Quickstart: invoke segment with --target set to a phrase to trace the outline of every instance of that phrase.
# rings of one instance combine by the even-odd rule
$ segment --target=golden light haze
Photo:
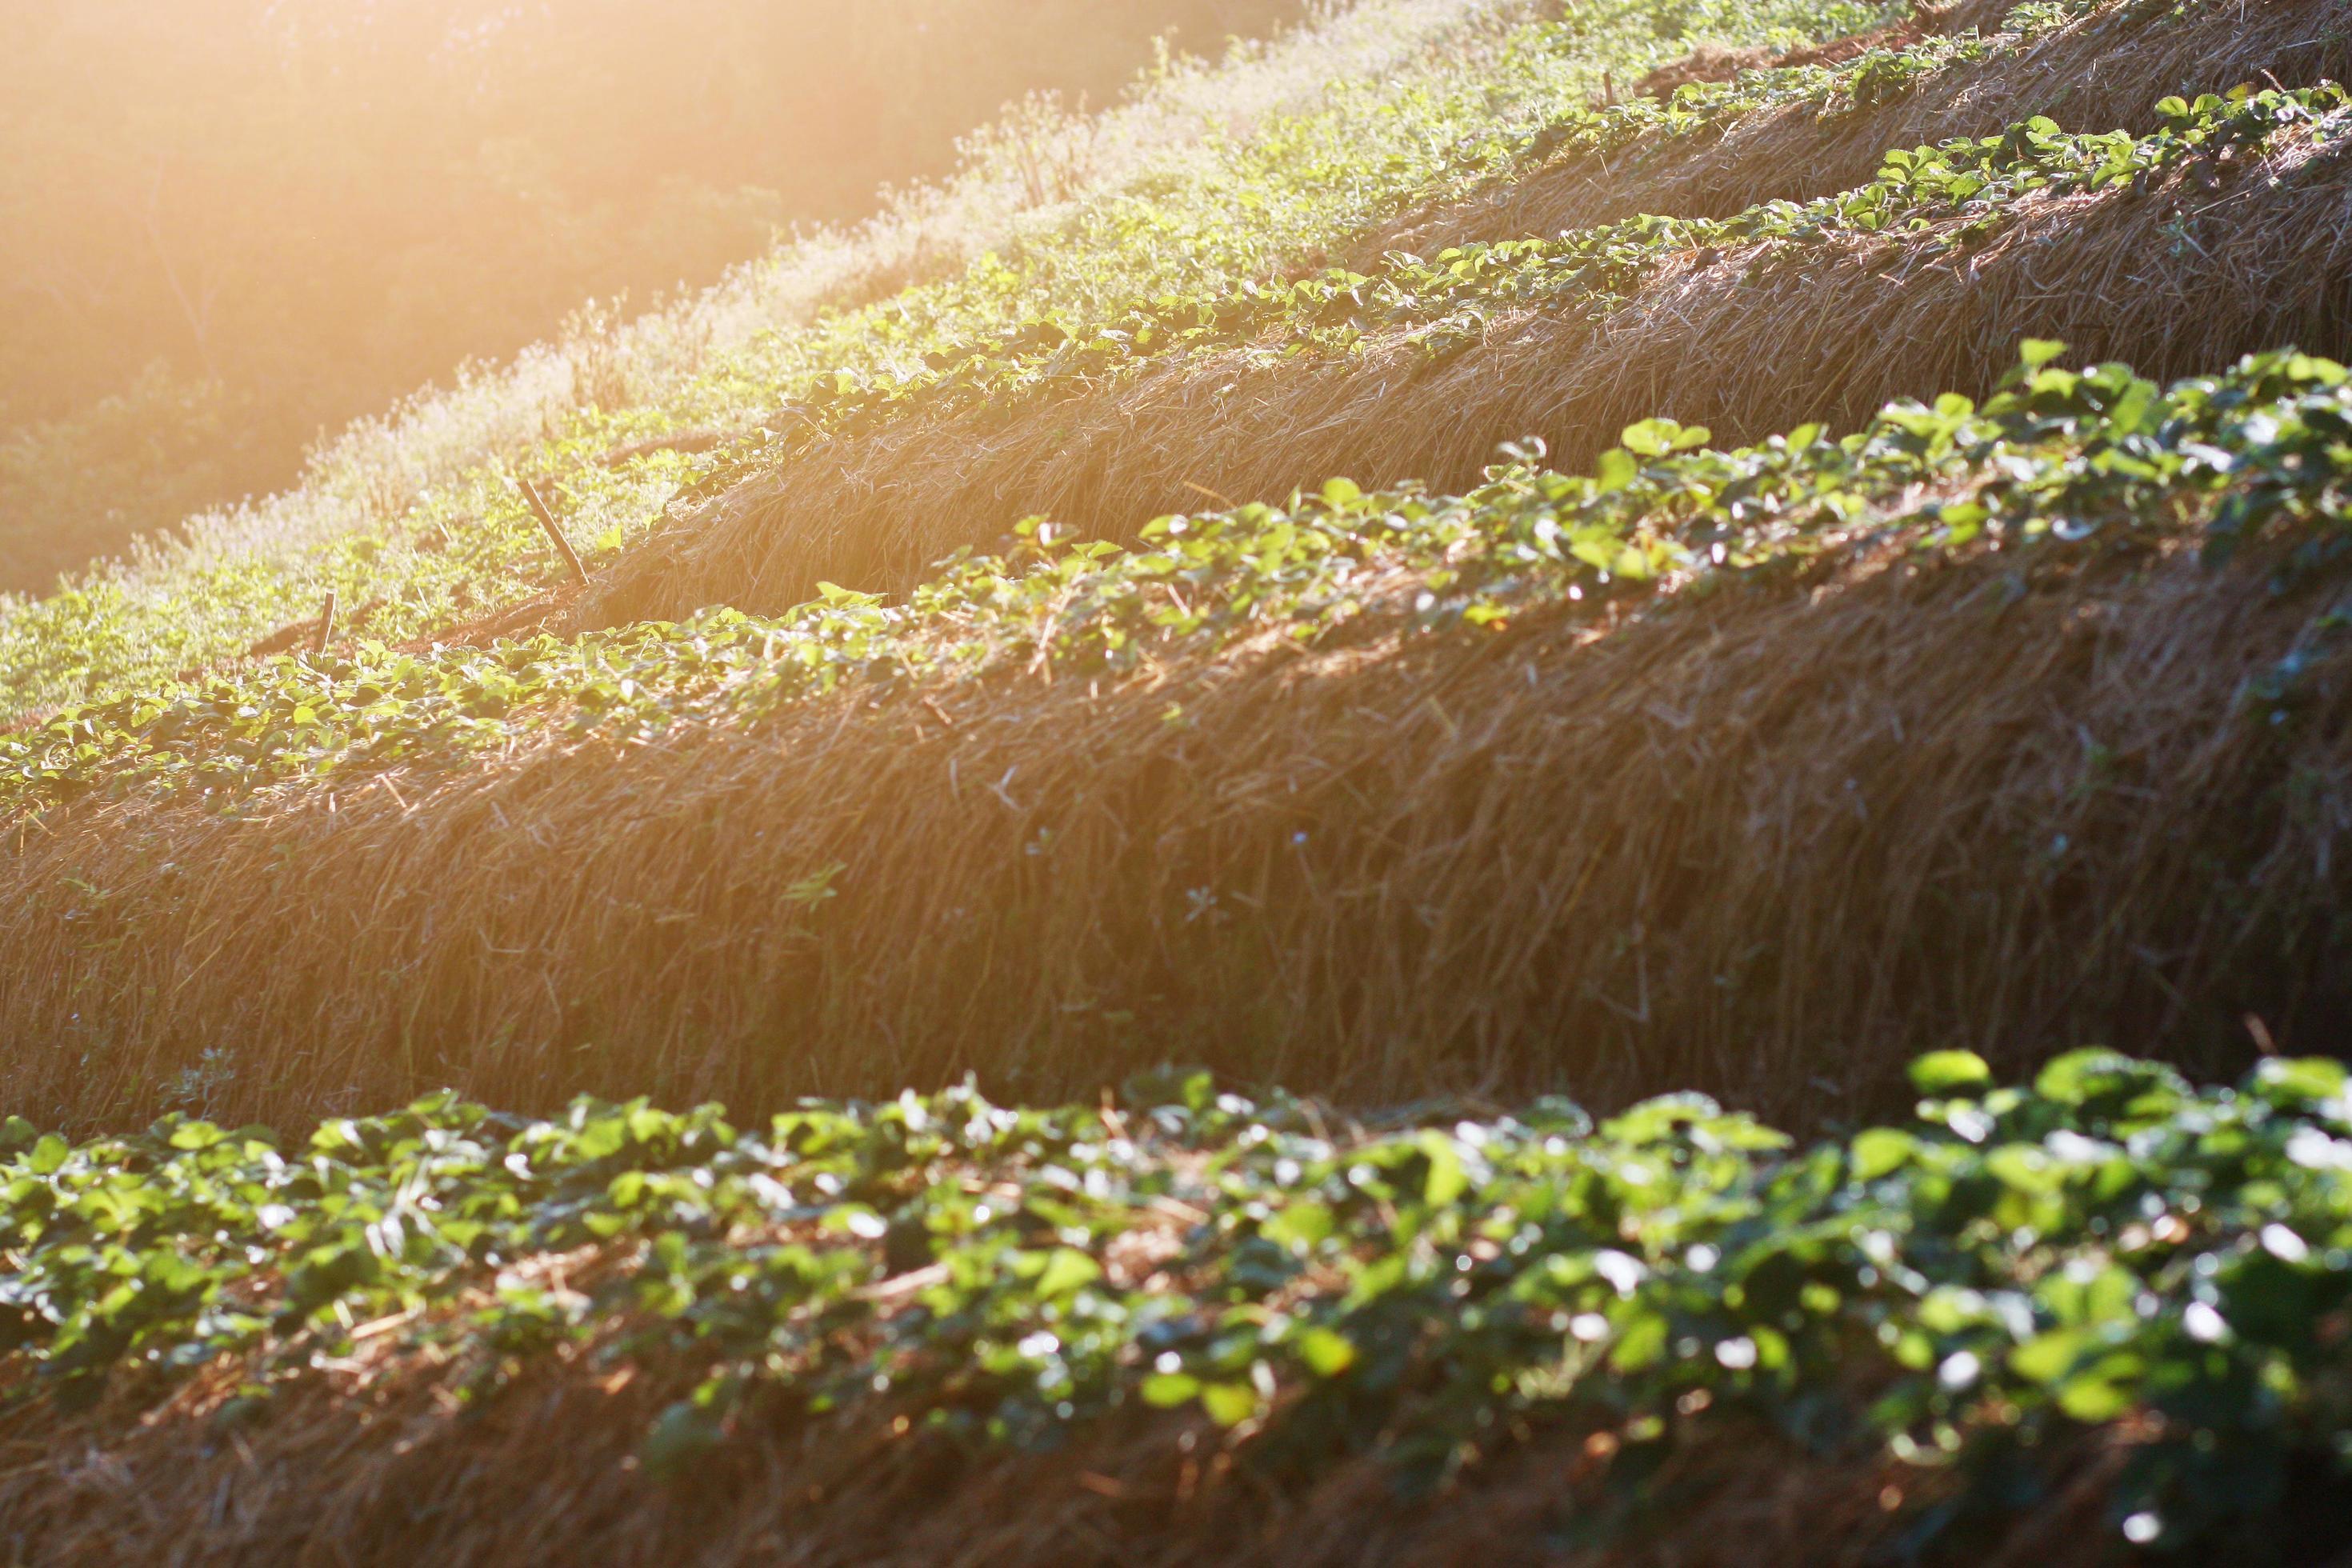
[[[45,589],[55,574],[205,506],[289,481],[307,443],[475,359],[499,359],[551,332],[583,300],[702,284],[761,250],[780,225],[860,216],[884,184],[938,175],[953,166],[956,140],[1032,90],[1105,100],[1150,61],[1156,35],[1206,52],[1299,10],[1296,0],[864,0],[855,5],[719,0],[17,0],[0,22],[0,588]]]

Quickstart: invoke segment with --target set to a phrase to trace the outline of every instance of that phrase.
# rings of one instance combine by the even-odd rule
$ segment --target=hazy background
[[[477,358],[495,359],[553,332],[584,300],[628,292],[633,309],[677,284],[699,285],[762,248],[778,225],[862,216],[879,187],[950,170],[956,140],[1031,90],[1110,99],[1152,60],[1156,36],[1203,54],[1298,16],[1304,0],[0,0],[0,589],[46,589],[58,574],[205,506],[289,482],[315,437]]]

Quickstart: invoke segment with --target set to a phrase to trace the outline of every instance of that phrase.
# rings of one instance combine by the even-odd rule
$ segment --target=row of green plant
[[[1982,220],[1963,240],[1980,242],[2016,198],[2037,190],[2098,190],[2200,155],[2225,156],[2236,145],[2341,108],[2341,97],[2325,91],[2176,100],[2161,132],[2137,141],[2122,132],[2070,137],[2042,118],[1990,137],[1893,153],[1876,182],[1808,203],[1769,202],[1722,222],[1643,216],[1550,239],[1476,243],[1443,251],[1434,260],[1391,251],[1370,275],[1335,267],[1285,279],[1253,276],[1145,298],[1102,297],[1091,314],[1020,318],[1034,299],[1013,265],[993,276],[1013,292],[975,312],[958,285],[908,295],[835,323],[835,334],[791,339],[794,357],[762,367],[776,405],[758,436],[723,455],[691,464],[693,487],[703,492],[906,416],[1013,416],[1027,397],[1093,386],[1148,366],[1240,347],[1261,360],[1349,355],[1373,341],[1404,334],[1435,355],[1475,342],[1492,313],[1518,304],[1568,302],[1596,318],[1625,301],[1664,261],[1704,250],[1920,226],[1957,212]],[[1826,121],[1890,100],[1937,70],[2027,45],[2085,8],[2074,4],[2024,7],[2003,34],[1935,37],[1895,50],[1874,50],[1841,66],[1772,67],[1598,108],[1576,104],[1505,148],[1481,142],[1455,152],[1452,165],[1462,179],[1522,172],[1532,157],[1659,156],[1748,117],[1805,104]]]
[[[1434,268],[1410,254],[1391,253],[1381,272],[1368,276],[1333,268],[1285,279],[1252,273],[1198,279],[1192,289],[1099,298],[1097,309],[1076,315],[1017,316],[1018,299],[977,315],[912,310],[912,295],[856,323],[853,339],[807,343],[811,358],[779,370],[778,382],[794,395],[795,409],[774,434],[803,440],[814,431],[856,430],[895,404],[971,406],[1034,383],[1083,375],[1114,363],[1173,352],[1312,336],[1340,318],[1360,325],[1408,323],[1443,314],[1453,300],[1487,292],[1511,257],[1536,260],[1553,252],[1538,245],[1471,247],[1442,256]],[[1937,37],[1896,50],[1874,50],[1843,65],[1750,68],[1728,81],[1687,84],[1663,97],[1637,97],[1604,105],[1570,104],[1532,132],[1507,127],[1455,149],[1449,163],[1462,180],[1509,179],[1538,159],[1665,157],[1745,118],[1804,104],[1826,122],[1892,99],[1937,70],[2029,44],[2084,7],[2034,7],[2000,36]],[[1618,229],[1559,237],[1559,246],[1605,254],[1622,247]],[[877,371],[857,364],[861,346],[895,339],[901,351]],[[1636,239],[1658,232],[1654,219],[1627,229]],[[1686,237],[1664,242],[1689,248],[1708,241]],[[1751,219],[1761,233],[1777,232],[1769,216]],[[805,417],[812,405],[829,417],[820,423]]]
[[[583,1346],[591,1367],[684,1360],[705,1374],[645,1437],[653,1468],[675,1472],[749,1423],[872,1406],[1003,1442],[1036,1443],[1121,1405],[1202,1409],[1245,1452],[1294,1472],[1370,1446],[1420,1482],[1446,1479],[1535,1426],[1606,1433],[1627,1476],[1725,1420],[1758,1422],[1817,1452],[1887,1442],[1900,1458],[1982,1484],[1922,1523],[1923,1534],[2020,1501],[2014,1488],[2072,1432],[2128,1420],[2128,1459],[2113,1482],[2112,1523],[2136,1543],[2189,1545],[2278,1502],[2294,1456],[2352,1452],[2352,1108],[2341,1063],[2268,1059],[2234,1089],[2195,1089],[2167,1068],[2092,1049],[2053,1060],[2028,1088],[1996,1088],[1980,1058],[1948,1051],[1916,1064],[1916,1119],[1804,1145],[1693,1093],[1652,1100],[1601,1122],[1559,1099],[1499,1116],[1420,1115],[1366,1127],[1309,1102],[1220,1094],[1202,1074],[1162,1073],[1096,1107],[1014,1110],[962,1089],[878,1105],[813,1103],[743,1130],[709,1107],[685,1113],[583,1100],[551,1121],[520,1120],[441,1095],[387,1117],[327,1121],[305,1141],[175,1119],[78,1147],[13,1120],[0,1137],[0,1358],[10,1398],[86,1402],[131,1372],[181,1373],[234,1359],[247,1383],[217,1420],[266,1420],[276,1392],[367,1342],[433,1348],[473,1399],[560,1345]]]
[[[362,630],[386,642],[412,641],[527,599],[559,582],[561,571],[511,487],[516,467],[558,489],[576,542],[610,554],[656,520],[667,498],[715,466],[656,452],[612,470],[596,460],[613,447],[694,429],[805,428],[820,388],[889,388],[927,376],[926,360],[962,361],[973,345],[1094,338],[1152,300],[1222,300],[1407,208],[1525,166],[1548,127],[1602,153],[1653,133],[1673,137],[1800,90],[1834,97],[1841,77],[1812,70],[1597,112],[1589,107],[1611,73],[1622,79],[1701,44],[1792,44],[1871,26],[1902,5],[1807,0],[1695,0],[1663,9],[1645,0],[1581,5],[1569,22],[1527,26],[1494,52],[1438,58],[1418,75],[1332,84],[1315,111],[1282,116],[1164,161],[975,261],[954,276],[719,353],[647,404],[575,410],[527,458],[488,459],[377,526],[323,538],[302,535],[186,563],[95,574],[47,599],[0,612],[0,690],[17,711],[127,692],[234,658],[248,644],[316,612],[327,591],[369,614]]]
[[[1307,646],[1378,634],[1475,636],[1534,607],[1686,596],[1775,578],[1821,553],[1903,541],[1926,552],[2076,544],[2100,532],[2189,532],[2218,560],[2251,540],[2275,539],[2276,571],[2315,573],[2345,552],[2352,499],[2352,382],[2336,363],[2288,352],[2248,358],[2224,375],[2159,387],[2118,365],[2066,370],[2055,343],[2032,342],[2005,389],[1980,405],[1958,396],[1888,405],[1863,430],[1837,439],[1812,426],[1732,452],[1706,448],[1707,432],[1654,420],[1633,427],[1589,476],[1549,471],[1523,450],[1465,496],[1364,492],[1342,479],[1289,505],[1160,519],[1131,552],[1032,523],[1013,555],[962,558],[898,606],[842,589],[779,618],[724,611],[605,633],[407,654],[373,646],[352,657],[283,656],[245,674],[87,708],[0,742],[0,801],[21,814],[88,795],[205,802],[220,812],[264,807],[288,786],[357,789],[389,773],[393,787],[431,788],[435,772],[538,729],[596,743],[639,744],[695,725],[759,726],[798,702],[853,686],[867,697],[1037,673],[1115,679],[1265,637]],[[2296,702],[2291,680],[2269,701],[2281,713]]]
[[[2072,134],[2041,116],[1993,135],[1890,152],[1877,179],[1811,202],[1769,201],[1724,220],[1643,216],[1551,238],[1475,243],[1445,250],[1432,260],[1394,251],[1370,274],[1334,268],[1290,282],[1246,281],[1217,297],[1165,298],[1077,334],[1053,321],[1031,322],[1020,334],[929,354],[924,370],[874,382],[845,371],[803,388],[806,398],[745,468],[798,456],[911,414],[1013,416],[1028,395],[1092,384],[1177,357],[1241,348],[1260,363],[1355,355],[1372,343],[1408,341],[1438,356],[1481,342],[1494,315],[1525,305],[1600,320],[1633,299],[1664,263],[1703,253],[1738,252],[1753,273],[1776,264],[1806,266],[1826,247],[1870,234],[1931,231],[1931,246],[1956,249],[1988,244],[2028,196],[2104,191],[2199,162],[2253,154],[2284,132],[2330,139],[2346,132],[2347,94],[2332,86],[2166,100],[2164,126],[2142,137],[2125,131]]]
[[[1738,68],[1725,79],[1687,82],[1666,92],[1633,95],[1570,108],[1539,126],[1496,126],[1486,135],[1465,143],[1456,158],[1457,172],[1472,183],[1504,185],[1538,163],[1581,159],[1617,161],[1629,153],[1642,159],[1683,152],[1682,142],[1718,136],[1738,121],[1767,112],[1805,109],[1826,129],[1899,100],[1952,65],[1981,62],[2016,50],[2089,15],[2103,0],[2031,0],[2008,12],[1992,33],[1936,34],[1892,47],[1873,47],[1839,64],[1780,64]],[[1574,16],[1554,26],[1552,47],[1564,50],[1577,47]]]

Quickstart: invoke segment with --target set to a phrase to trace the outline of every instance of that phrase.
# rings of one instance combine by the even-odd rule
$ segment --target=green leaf
[[[1434,1129],[1428,1129],[1420,1133],[1418,1145],[1428,1160],[1428,1172],[1424,1184],[1423,1200],[1433,1208],[1442,1207],[1454,1202],[1467,1187],[1469,1182],[1453,1138]]]
[[[1130,1076],[1120,1086],[1120,1100],[1129,1108],[1146,1111],[1160,1107],[1178,1107],[1198,1114],[1215,1099],[1215,1079],[1206,1068],[1167,1066]],[[1181,715],[1171,704],[1171,712],[1162,718],[1172,722]]]
[[[1853,1141],[1852,1155],[1853,1176],[1858,1181],[1873,1181],[1895,1170],[1908,1162],[1917,1148],[1917,1142],[1910,1133],[1892,1129],[1873,1129],[1860,1133]]]
[[[1265,1236],[1296,1253],[1306,1254],[1334,1232],[1336,1221],[1330,1206],[1320,1203],[1303,1201],[1286,1205],[1265,1220],[1261,1228]]]
[[[1355,1345],[1344,1336],[1328,1328],[1312,1327],[1300,1333],[1295,1341],[1301,1361],[1318,1376],[1328,1379],[1338,1375],[1354,1363],[1358,1353]]]
[[[2063,1054],[2046,1064],[2035,1079],[2034,1090],[2041,1097],[2062,1104],[2080,1106],[2099,1096],[2110,1093],[2140,1076],[2137,1065],[2116,1052],[2104,1047],[2088,1047]]]
[[[2249,1085],[2252,1091],[2274,1104],[2313,1104],[2335,1099],[2345,1094],[2347,1075],[2345,1063],[2332,1058],[2272,1058],[2260,1062],[2250,1075]]]
[[[1617,548],[1611,539],[1588,536],[1575,540],[1570,545],[1570,552],[1572,556],[1600,571],[1608,571],[1617,557]]]
[[[1684,429],[1676,421],[1653,417],[1627,426],[1621,434],[1621,445],[1627,451],[1647,458],[1663,457],[1677,449]],[[1707,438],[1703,434],[1699,440]]]
[[[2086,1342],[2084,1335],[2077,1330],[2057,1330],[2042,1333],[2012,1350],[2009,1358],[2011,1370],[2032,1382],[2049,1386],[2068,1375],[2080,1360]]]
[[[1159,1408],[1175,1408],[1187,1404],[1201,1394],[1202,1386],[1199,1380],[1191,1374],[1181,1373],[1156,1373],[1144,1378],[1139,1390],[1140,1395],[1147,1404]]]
[[[2151,425],[2151,416],[2162,402],[2160,390],[2154,383],[2142,378],[2134,378],[2110,411],[2109,422],[2121,434],[2137,433]]]
[[[1223,1426],[1233,1427],[1249,1419],[1257,1413],[1259,1401],[1256,1390],[1247,1384],[1213,1383],[1202,1386],[1200,1393],[1201,1403],[1210,1417]]]
[[[2019,351],[2021,363],[2029,374],[2040,371],[2065,353],[2067,346],[2063,341],[2028,337],[2021,341]]]
[[[2013,1143],[1992,1150],[1985,1157],[1985,1170],[2006,1186],[2032,1197],[2053,1194],[2063,1188],[2065,1179],[2065,1169],[2040,1145]]]
[[[1926,1098],[1944,1098],[1976,1093],[1990,1087],[1993,1079],[1990,1067],[1981,1057],[1969,1050],[1953,1049],[1928,1053],[1914,1060],[1908,1072],[1916,1091]]]
[[[1622,1329],[1610,1354],[1610,1363],[1620,1372],[1639,1372],[1664,1359],[1669,1334],[1667,1321],[1661,1313],[1643,1312]]]
[[[2068,1379],[2058,1390],[2057,1399],[2061,1409],[2074,1420],[2088,1424],[2103,1424],[2116,1419],[2129,1410],[2135,1402],[2128,1390],[2116,1382],[2095,1373]]]
[[[1058,1247],[1051,1253],[1034,1285],[1034,1292],[1042,1300],[1050,1300],[1069,1294],[1101,1279],[1101,1267],[1087,1254],[1071,1247]]]

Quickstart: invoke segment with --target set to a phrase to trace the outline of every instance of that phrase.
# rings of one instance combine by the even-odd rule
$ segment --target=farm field
[[[37,1563],[2342,1563],[2352,1514],[2352,5],[2344,1],[1360,0],[1214,62],[1171,63],[1092,120],[1011,121],[968,142],[965,171],[856,229],[790,243],[699,295],[424,395],[321,448],[299,486],[0,611],[0,1549]],[[1047,189],[1034,160],[1079,143],[1090,153]]]

